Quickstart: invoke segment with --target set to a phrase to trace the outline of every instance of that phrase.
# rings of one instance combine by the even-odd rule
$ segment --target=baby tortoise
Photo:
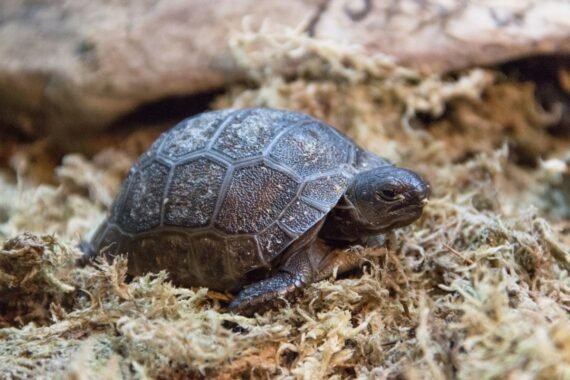
[[[220,291],[239,292],[228,307],[233,312],[251,314],[311,283],[330,275],[336,266],[340,272],[354,268],[357,262],[349,253],[330,254],[331,247],[348,246],[395,228],[405,226],[419,218],[429,193],[429,186],[415,173],[392,165],[388,161],[360,148],[335,129],[320,121],[301,113],[261,108],[208,112],[185,120],[162,135],[134,165],[113,205],[108,219],[103,222],[86,248],[91,256],[100,252],[108,257],[128,253],[128,273],[132,276],[167,269],[174,283],[186,286],[201,286]]]

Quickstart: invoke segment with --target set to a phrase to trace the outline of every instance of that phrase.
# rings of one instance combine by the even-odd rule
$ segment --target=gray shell
[[[129,273],[135,275],[167,269],[175,283],[208,287],[221,290],[235,290],[245,283],[246,273],[261,268],[270,269],[272,263],[295,240],[319,221],[333,208],[345,191],[352,176],[361,171],[388,164],[385,160],[361,149],[332,127],[301,113],[260,108],[209,112],[185,120],[163,134],[134,165],[113,205],[109,218],[97,231],[92,241],[95,251],[102,249],[109,255],[129,252]]]

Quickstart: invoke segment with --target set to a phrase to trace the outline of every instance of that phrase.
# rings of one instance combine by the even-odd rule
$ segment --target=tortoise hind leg
[[[298,291],[316,279],[316,271],[313,265],[314,258],[321,257],[324,253],[323,247],[318,244],[314,244],[307,248],[293,252],[282,266],[273,276],[255,283],[247,287],[238,294],[232,301],[229,306],[229,311],[250,316],[257,312],[262,312],[273,306],[284,298],[293,296]]]

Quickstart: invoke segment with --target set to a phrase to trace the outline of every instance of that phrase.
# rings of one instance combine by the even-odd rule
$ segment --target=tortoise
[[[394,166],[389,161],[361,148],[330,125],[302,113],[264,108],[250,108],[206,112],[187,119],[161,135],[133,166],[111,208],[110,214],[97,230],[87,248],[90,256],[100,253],[110,258],[125,252],[128,256],[128,274],[133,276],[166,269],[174,283],[185,286],[203,286],[214,290],[238,293],[228,307],[232,311],[248,315],[312,282],[330,275],[336,267],[342,272],[354,268],[358,262],[352,254],[331,248],[353,245],[394,228],[406,226],[420,217],[429,194],[429,186],[415,172]]]

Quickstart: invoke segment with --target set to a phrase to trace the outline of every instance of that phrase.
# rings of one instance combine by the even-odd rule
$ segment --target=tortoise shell
[[[244,284],[248,273],[263,268],[268,270],[290,244],[325,217],[344,193],[351,179],[356,173],[389,163],[385,160],[359,148],[341,133],[320,121],[301,113],[261,108],[207,112],[185,120],[163,134],[134,165],[113,205],[109,217],[92,238],[92,245],[96,252],[102,249],[109,255],[129,253],[129,274],[135,275],[166,269],[177,284],[202,286],[220,290],[235,290]]]

